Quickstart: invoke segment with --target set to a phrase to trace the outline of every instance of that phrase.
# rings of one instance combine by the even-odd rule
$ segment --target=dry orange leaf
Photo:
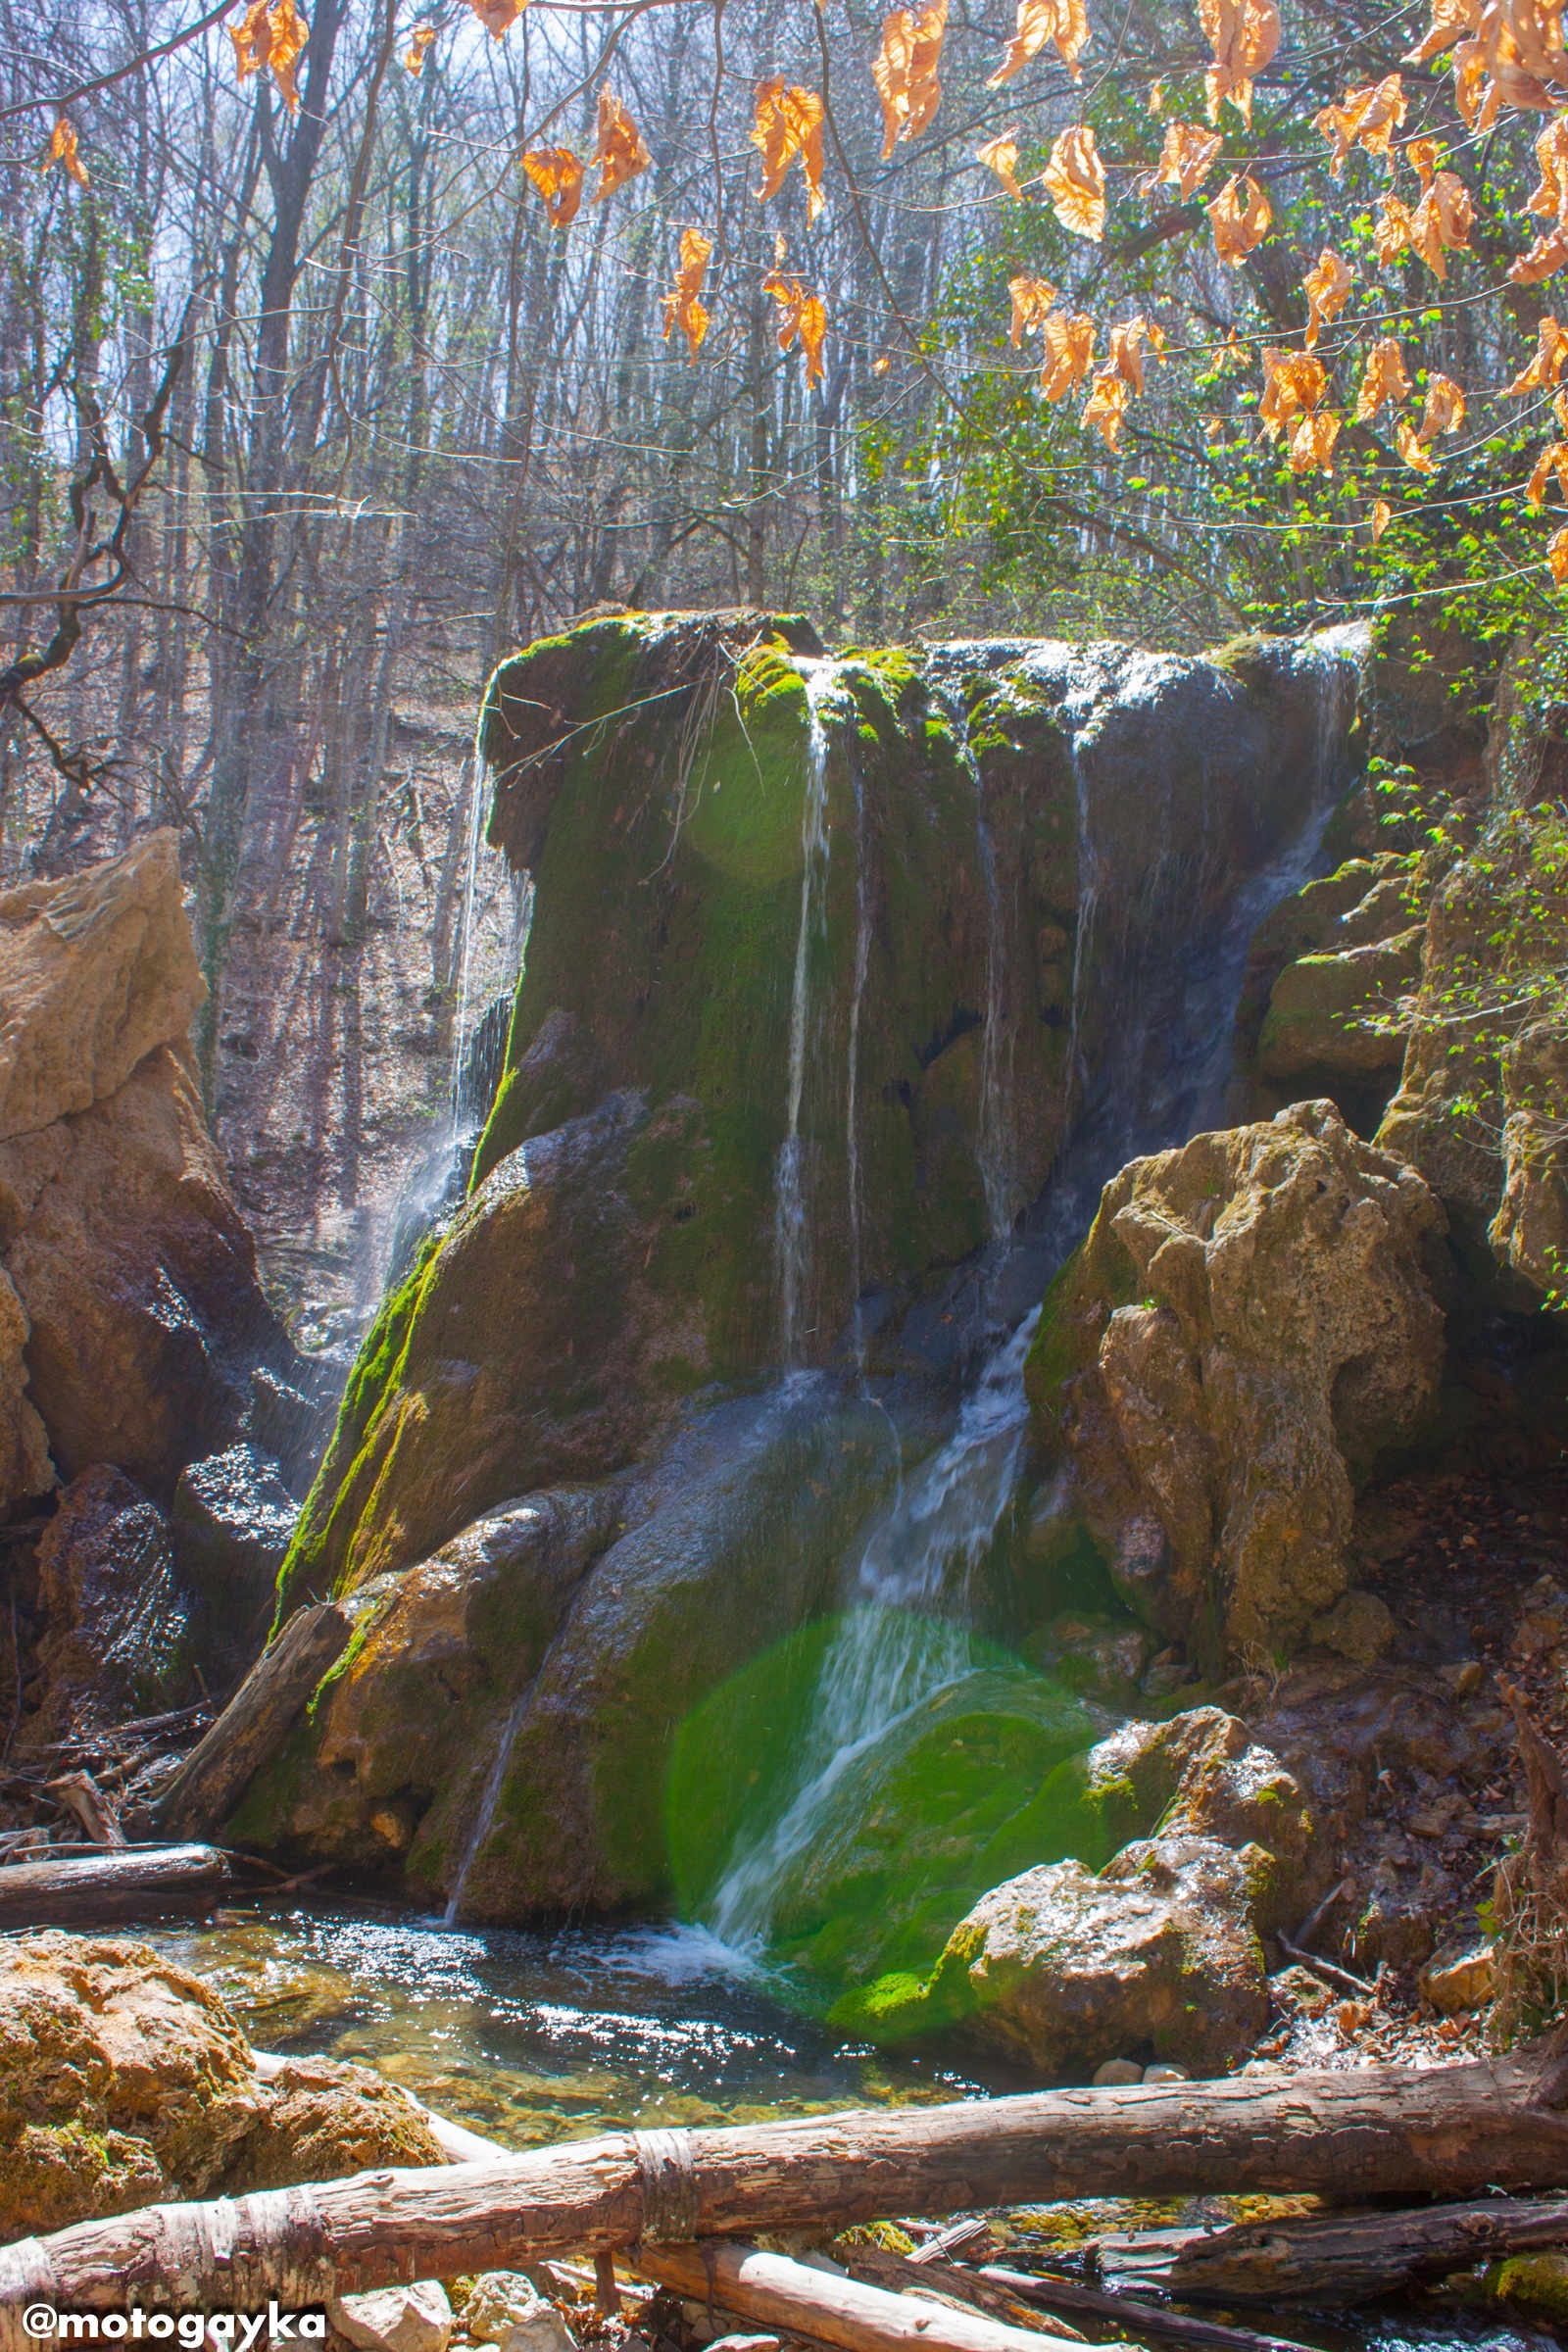
[[[882,110],[884,125],[883,161],[888,159],[899,140],[918,137],[933,120],[942,96],[938,72],[945,33],[948,0],[934,0],[934,4],[918,12],[898,8],[884,20],[881,49],[871,68]]]
[[[1009,280],[1012,311],[1009,338],[1012,348],[1020,348],[1024,332],[1040,330],[1056,297],[1056,289],[1041,277],[1018,275]]]
[[[1555,318],[1548,314],[1538,322],[1538,349],[1531,363],[1505,387],[1509,395],[1521,395],[1533,390],[1551,388],[1559,383],[1564,363],[1568,358],[1568,329],[1564,329]]]
[[[1466,416],[1467,405],[1464,391],[1454,380],[1440,372],[1429,377],[1422,417],[1417,436],[1423,444],[1429,443],[1439,435],[1449,435],[1460,429]]]
[[[1144,369],[1143,345],[1147,342],[1155,357],[1163,357],[1164,334],[1161,328],[1139,314],[1129,320],[1113,325],[1110,330],[1108,367],[1141,395],[1144,390]]]
[[[1436,462],[1407,420],[1400,418],[1396,425],[1396,440],[1399,455],[1406,466],[1427,475],[1436,471]]]
[[[977,152],[976,160],[995,173],[1008,194],[1022,201],[1023,191],[1014,174],[1019,151],[1016,140],[1005,136],[1000,136],[984,144]]]
[[[1385,268],[1391,266],[1410,244],[1413,224],[1412,213],[1400,198],[1389,191],[1383,196],[1373,231],[1374,246],[1380,263]]]
[[[1342,100],[1320,111],[1312,120],[1331,147],[1330,171],[1336,178],[1340,177],[1347,155],[1358,144],[1370,154],[1388,156],[1394,131],[1403,122],[1407,109],[1398,73],[1347,92]]]
[[[1371,531],[1374,545],[1380,541],[1393,517],[1392,509],[1388,501],[1380,499],[1375,502],[1371,512]]]
[[[761,290],[771,295],[778,309],[777,337],[779,348],[787,352],[798,337],[807,359],[808,384],[817,385],[823,380],[822,355],[827,321],[825,306],[818,296],[806,293],[799,278],[774,269],[761,279]]]
[[[486,28],[493,39],[501,39],[520,13],[527,0],[468,0],[469,7]]]
[[[1404,62],[1415,64],[1426,63],[1478,26],[1480,18],[1480,0],[1432,0],[1432,21],[1428,31],[1417,48],[1406,54]]]
[[[986,86],[995,88],[1009,79],[1037,55],[1047,40],[1052,40],[1073,79],[1079,77],[1078,58],[1089,37],[1085,0],[1017,0],[1016,30],[1005,52],[1002,66]]]
[[[1131,383],[1113,367],[1105,367],[1096,373],[1082,418],[1085,429],[1098,428],[1109,450],[1117,447],[1119,432],[1131,395]]]
[[[575,218],[580,206],[585,176],[585,166],[572,150],[562,146],[528,151],[519,158],[523,171],[544,201],[551,225],[561,227],[568,226]]]
[[[1410,218],[1409,242],[1442,282],[1446,274],[1446,249],[1465,248],[1473,220],[1473,209],[1468,190],[1456,175],[1447,172],[1438,172]]]
[[[601,92],[598,105],[596,149],[587,166],[600,169],[600,180],[592,201],[599,204],[651,165],[652,157],[633,120],[621,102],[607,89]]]
[[[1341,419],[1333,412],[1317,411],[1299,416],[1292,429],[1289,444],[1289,460],[1293,472],[1299,473],[1314,469],[1332,473],[1332,453],[1341,428]]]
[[[1093,358],[1095,322],[1089,315],[1053,312],[1040,323],[1045,356],[1039,382],[1048,402],[1058,401],[1087,374]]]
[[[1558,116],[1535,141],[1535,152],[1540,177],[1539,184],[1527,202],[1527,211],[1546,220],[1561,221],[1568,214],[1568,116]]]
[[[1568,263],[1568,228],[1560,226],[1538,238],[1531,248],[1511,265],[1507,274],[1512,282],[1528,285],[1541,283],[1554,275]]]
[[[1318,263],[1306,275],[1301,284],[1308,299],[1309,310],[1304,341],[1307,350],[1315,347],[1322,325],[1331,322],[1342,313],[1353,287],[1353,275],[1348,267],[1331,248],[1321,250]]]
[[[1213,229],[1216,251],[1221,259],[1239,267],[1267,234],[1272,223],[1272,210],[1260,185],[1250,175],[1232,175],[1216,199],[1205,208]]]
[[[1568,499],[1568,442],[1556,441],[1545,446],[1539,457],[1527,486],[1527,498],[1531,506],[1538,509],[1544,505],[1550,483],[1551,475],[1555,472],[1564,497]]]
[[[1261,353],[1265,381],[1258,411],[1259,419],[1270,439],[1275,441],[1295,417],[1315,408],[1323,396],[1327,380],[1323,365],[1312,355],[1267,348]]]
[[[1546,559],[1555,582],[1560,585],[1568,580],[1568,526],[1556,532],[1547,544]]]
[[[756,195],[764,202],[779,190],[792,161],[799,155],[808,187],[808,220],[814,221],[824,203],[821,183],[823,167],[822,132],[824,110],[821,96],[798,84],[787,87],[781,75],[758,84],[751,139],[763,158],[764,178]]]
[[[1250,125],[1252,79],[1270,63],[1277,49],[1282,28],[1275,0],[1199,0],[1200,19],[1216,60],[1206,74],[1207,113],[1210,122],[1216,121],[1220,100],[1228,98]]]
[[[679,252],[679,265],[674,287],[662,298],[664,318],[663,339],[667,342],[677,325],[687,338],[690,358],[695,361],[707,331],[710,317],[700,298],[713,242],[697,229],[689,227],[682,231]]]
[[[1105,176],[1091,127],[1082,124],[1069,127],[1056,138],[1043,177],[1057,219],[1071,233],[1097,241],[1102,236],[1105,217]]]
[[[236,51],[236,76],[241,81],[264,71],[270,71],[290,112],[297,112],[300,100],[295,78],[295,65],[309,38],[309,24],[290,0],[254,0],[239,25],[227,27]]]
[[[1547,85],[1568,83],[1568,56],[1563,47],[1562,10],[1558,0],[1435,0],[1432,28],[1414,56],[1424,60],[1452,45],[1456,102],[1462,118],[1476,131],[1488,130],[1504,108],[1551,111],[1556,103]]]
[[[421,74],[426,52],[436,36],[437,28],[432,23],[415,26],[412,34],[410,46],[405,55],[404,64],[409,72],[416,76]]]
[[[1218,347],[1214,357],[1214,368],[1232,368],[1244,370],[1250,363],[1250,351],[1239,341],[1233,326],[1224,343]]]
[[[1155,181],[1176,185],[1182,202],[1189,201],[1209,172],[1223,145],[1222,136],[1198,124],[1175,122],[1167,125]]]
[[[1369,352],[1355,414],[1357,421],[1376,416],[1385,405],[1397,406],[1409,397],[1410,386],[1398,341],[1394,337],[1383,337],[1374,342]]]
[[[84,187],[90,184],[89,175],[79,157],[76,132],[66,117],[62,116],[57,120],[46,154],[38,167],[42,172],[60,167],[78,185]]]
[[[1162,112],[1164,94],[1162,81],[1157,79],[1151,85],[1147,102],[1148,111],[1152,115],[1157,116]]]

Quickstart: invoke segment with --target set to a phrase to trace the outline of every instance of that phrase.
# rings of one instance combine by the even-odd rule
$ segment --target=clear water
[[[859,2106],[929,2103],[994,2088],[984,2076],[918,2057],[897,2060],[837,2038],[771,2000],[764,1981],[700,1929],[649,1926],[619,1929],[455,1930],[364,1905],[220,1914],[213,1928],[155,1928],[146,1937],[223,1993],[258,2048],[288,2054],[324,2054],[368,2064],[452,2119],[517,2148],[614,2130],[720,2126]]]

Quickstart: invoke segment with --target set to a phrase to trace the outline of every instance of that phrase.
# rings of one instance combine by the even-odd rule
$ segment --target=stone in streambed
[[[298,1509],[272,1458],[251,1443],[245,1442],[187,1465],[176,1484],[170,1516],[171,1539],[180,1573],[200,1604],[198,1635],[210,1679],[234,1682],[262,1649],[275,1607],[275,1581],[291,1539]]]
[[[38,1542],[38,1592],[45,1628],[37,1662],[46,1686],[43,1703],[24,1729],[25,1748],[182,1703],[189,1691],[192,1652],[192,1598],[177,1573],[163,1512],[129,1478],[103,1463],[74,1479]]]
[[[327,2298],[327,2313],[333,2328],[355,2347],[355,2352],[445,2352],[454,2328],[454,2316],[444,2286],[435,2279],[391,2286],[362,2294]]]

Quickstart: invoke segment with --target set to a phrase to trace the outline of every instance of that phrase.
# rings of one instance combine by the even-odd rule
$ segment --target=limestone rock
[[[1381,943],[1350,948],[1341,954],[1304,956],[1286,968],[1273,989],[1257,1051],[1258,1068],[1267,1079],[1320,1083],[1396,1073],[1402,1063],[1409,1020],[1400,1017],[1402,1002],[1421,979],[1425,927],[1417,924]]]
[[[213,1988],[135,1941],[37,1934],[0,1939],[0,2237],[8,2239],[166,2199],[187,2199],[324,2178],[378,2164],[435,2164],[442,2157],[423,2118],[390,2086],[361,2068],[298,2061],[269,2084],[256,2080],[250,2044]]]
[[[988,1893],[952,1936],[933,1984],[934,1994],[969,2009],[961,2031],[973,2045],[1025,2065],[1042,2082],[1088,2077],[1109,2057],[1142,2048],[1201,2075],[1219,2072],[1256,2042],[1268,2020],[1264,1960],[1252,1916],[1255,1886],[1268,1872],[1268,1859],[1252,1846],[1236,1851],[1210,1838],[1170,1834],[1129,1845],[1099,1878],[1074,1861],[1031,1870]]]
[[[247,1441],[185,1466],[176,1484],[170,1515],[171,1540],[181,1575],[197,1598],[200,1614],[199,1634],[204,1663],[225,1682],[235,1680],[260,1651],[275,1609],[275,1584],[293,1532],[298,1509],[271,1457]]]
[[[475,2277],[462,2310],[463,2322],[469,2335],[479,2342],[503,2343],[510,2328],[537,2317],[544,2302],[530,2278],[521,2272],[494,2271]]]
[[[1494,1985],[1494,1969],[1492,1945],[1475,1940],[1442,1946],[1421,1971],[1418,1988],[1443,2016],[1453,2016],[1484,2008],[1492,2001]]]
[[[1549,1296],[1568,1295],[1568,1159],[1564,1153],[1563,1109],[1568,1102],[1568,1037],[1559,1025],[1540,1021],[1526,1028],[1511,1044],[1502,1062],[1503,1132],[1501,1196],[1487,1236],[1496,1255]]]
[[[38,1131],[116,1093],[149,1052],[185,1038],[191,1014],[207,996],[183,908],[176,833],[168,828],[150,835],[123,856],[60,881],[35,881],[0,895],[0,1141]]]
[[[1396,1636],[1396,1622],[1386,1603],[1370,1592],[1348,1590],[1326,1613],[1314,1620],[1307,1633],[1310,1643],[1362,1666],[1371,1665],[1394,1646]]]
[[[50,1457],[47,1432],[27,1390],[29,1376],[24,1353],[31,1330],[11,1277],[0,1267],[0,1508],[21,1497],[44,1494],[56,1482]]]
[[[37,1661],[48,1683],[44,1707],[25,1727],[29,1745],[184,1702],[192,1654],[190,1599],[177,1575],[162,1512],[132,1482],[108,1464],[99,1464],[72,1482],[38,1543],[39,1597],[46,1628]]]
[[[552,2303],[540,2299],[509,2328],[502,2340],[503,2352],[576,2352],[576,2340],[560,2310]],[[623,2341],[623,2345],[636,2339],[629,2335]]]
[[[391,2286],[361,2294],[327,2299],[327,2315],[334,2328],[359,2352],[445,2352],[454,2328],[454,2317],[444,2285],[435,2279]]]
[[[1427,1253],[1445,1231],[1443,1212],[1416,1172],[1351,1135],[1331,1102],[1298,1103],[1267,1122],[1196,1138],[1182,1149],[1132,1162],[1105,1190],[1090,1237],[1051,1291],[1029,1363],[1030,1393],[1043,1450],[1065,1468],[1070,1490],[1129,1604],[1152,1626],[1205,1661],[1291,1646],[1346,1591],[1353,1485],[1387,1445],[1411,1440],[1432,1415],[1442,1371],[1444,1328]]]

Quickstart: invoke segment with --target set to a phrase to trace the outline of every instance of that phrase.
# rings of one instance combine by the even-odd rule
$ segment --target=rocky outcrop
[[[68,1481],[95,1463],[111,1463],[165,1503],[183,1464],[240,1434],[252,1366],[267,1357],[285,1369],[292,1354],[263,1301],[253,1249],[207,1133],[185,1045],[188,1020],[203,992],[182,904],[174,834],[155,833],[123,857],[60,882],[30,884],[0,897],[0,1262],[8,1282],[0,1339],[15,1343],[20,1312],[25,1391],[0,1373],[13,1406],[0,1459],[13,1467],[0,1505],[51,1485],[37,1438],[40,1421],[55,1470]]]
[[[861,1297],[879,1293],[872,1360],[903,1371],[959,1336],[904,1318],[911,1297],[1010,1222],[1039,1190],[1086,1103],[1157,1087],[1172,1124],[1202,1075],[1172,1029],[1176,1001],[1150,978],[1178,955],[1199,995],[1246,945],[1232,939],[1240,886],[1307,837],[1348,772],[1354,666],[1315,647],[1259,641],[1214,662],[1049,644],[978,645],[821,660],[804,623],[754,614],[596,619],[501,666],[484,715],[485,747],[499,773],[491,834],[535,875],[536,909],[506,1059],[466,1209],[392,1299],[363,1352],[289,1571],[292,1590],[327,1591],[410,1566],[520,1489],[612,1474],[650,1451],[703,1388],[832,1356]]]
[[[1347,1591],[1352,1492],[1384,1447],[1412,1441],[1432,1416],[1443,1367],[1444,1318],[1433,1288],[1444,1214],[1416,1172],[1353,1137],[1330,1102],[1298,1104],[1265,1123],[1199,1137],[1182,1149],[1131,1163],[1105,1190],[1090,1236],[1049,1295],[1028,1371],[1041,1447],[1064,1472],[1069,1502],[1092,1532],[1126,1601],[1148,1623],[1206,1663],[1295,1646]]]
[[[442,2153],[422,2116],[394,2087],[361,2068],[312,2061],[292,2062],[274,2081],[259,2082],[246,2038],[216,1991],[140,1943],[45,1934],[0,1940],[0,2234],[9,2240],[161,2200],[196,2198],[331,2178],[371,2166],[438,2164]]]
[[[192,1654],[190,1599],[176,1573],[162,1512],[131,1481],[109,1464],[99,1464],[73,1480],[39,1541],[37,1551],[38,1599],[47,1633],[39,1646],[32,1698],[38,1710],[26,1726],[26,1744],[37,1744],[126,1718],[158,1713],[184,1700]]]

